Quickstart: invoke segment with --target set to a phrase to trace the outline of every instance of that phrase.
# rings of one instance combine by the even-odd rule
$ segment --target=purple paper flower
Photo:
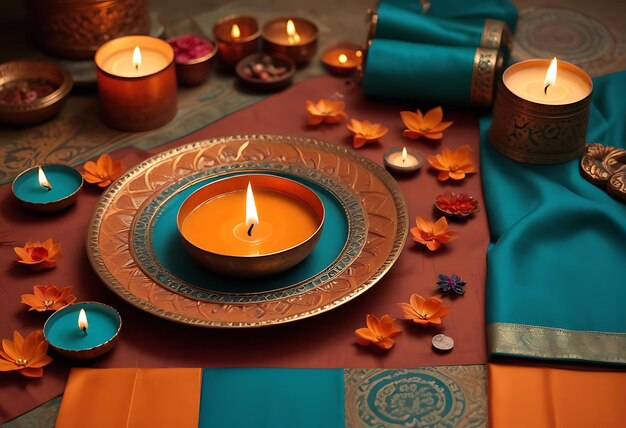
[[[440,288],[441,293],[444,294],[451,291],[459,295],[463,295],[465,291],[463,287],[466,285],[466,282],[461,280],[459,276],[455,274],[448,276],[444,274],[439,274],[437,284]]]

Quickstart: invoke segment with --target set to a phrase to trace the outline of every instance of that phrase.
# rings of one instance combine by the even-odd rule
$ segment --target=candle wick
[[[550,85],[550,83],[548,83],[544,88],[544,94],[548,95],[547,94],[547,90]]]
[[[82,327],[82,330],[86,336],[88,333],[87,334],[87,329],[86,327]]]
[[[247,234],[250,238],[252,235],[252,230],[255,224],[253,223],[252,223],[249,228],[247,232]]]
[[[137,72],[138,70],[139,64],[135,64],[135,68]]]

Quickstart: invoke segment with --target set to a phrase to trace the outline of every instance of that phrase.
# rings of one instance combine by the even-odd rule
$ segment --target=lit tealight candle
[[[185,247],[194,258],[215,271],[236,276],[260,276],[278,272],[291,267],[306,257],[313,248],[320,236],[324,219],[324,206],[315,192],[299,183],[278,176],[258,174],[237,176],[216,181],[194,192],[182,205],[178,214],[178,227]]]
[[[566,67],[559,64],[556,57],[550,63],[546,60],[527,61],[513,65],[503,74],[503,82],[509,90],[519,97],[529,101],[547,105],[560,105],[574,103],[583,99],[590,94],[591,88],[588,77],[580,69],[574,68],[569,63]]]
[[[103,119],[111,127],[126,131],[146,131],[161,127],[173,119],[177,111],[177,87],[174,63],[174,51],[168,43],[156,38],[145,36],[127,36],[114,39],[102,45],[97,51],[94,58],[97,67],[98,89]]]
[[[406,147],[401,148],[395,148],[389,149],[384,155],[384,163],[386,168],[392,172],[404,174],[416,172],[420,168],[423,163],[423,155],[419,152],[411,149],[407,150]]]
[[[322,56],[322,60],[329,72],[335,75],[344,76],[352,74],[362,62],[362,53],[361,49],[358,45],[346,42],[339,42],[328,47]]]
[[[62,165],[46,164],[48,165],[41,165],[28,169],[16,177],[13,183],[12,188],[13,193],[23,206],[36,211],[45,212],[59,211],[73,204],[76,200],[83,185],[83,179],[81,174],[70,166]]]
[[[120,315],[113,307],[97,302],[80,302],[63,307],[51,315],[46,322],[43,329],[44,336],[53,350],[66,357],[79,360],[95,358],[111,350],[117,340],[122,324]]]
[[[263,44],[265,52],[273,54],[282,54],[292,59],[298,66],[307,63],[313,56],[317,50],[318,28],[314,23],[304,18],[294,17],[281,17],[269,21],[264,24],[262,31]]]

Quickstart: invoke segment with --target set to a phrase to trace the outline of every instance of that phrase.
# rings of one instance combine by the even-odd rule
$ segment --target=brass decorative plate
[[[395,181],[383,168],[346,147],[306,138],[266,135],[250,135],[218,138],[196,142],[175,148],[152,157],[132,168],[103,194],[92,215],[87,234],[87,252],[94,270],[108,287],[123,299],[145,311],[176,322],[206,327],[236,328],[265,326],[289,322],[319,314],[347,302],[373,286],[392,266],[404,246],[408,229],[408,216],[404,199]],[[363,249],[348,267],[335,276],[330,276],[304,292],[267,301],[248,301],[244,303],[200,301],[174,292],[158,284],[145,274],[132,256],[129,243],[131,226],[140,206],[155,193],[197,172],[222,166],[227,168],[239,165],[250,167],[256,163],[272,163],[314,170],[340,183],[354,194],[364,209],[367,219],[367,237]]]

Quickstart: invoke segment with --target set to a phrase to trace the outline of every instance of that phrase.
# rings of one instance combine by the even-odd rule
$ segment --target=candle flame
[[[340,64],[344,64],[346,63],[348,59],[346,55],[345,54],[341,54],[338,56],[338,60]]]
[[[142,62],[142,58],[140,49],[137,45],[134,49],[133,54],[133,64],[136,70],[138,70]]]
[[[361,58],[363,54],[361,50],[357,50],[355,53],[356,56],[360,58],[360,56]]]
[[[48,181],[46,176],[41,165],[39,165],[38,168],[38,176],[39,184],[43,187],[47,188],[49,190],[53,189],[52,188],[52,187]]]
[[[299,43],[301,39],[296,29],[294,22],[290,19],[289,19],[286,26],[286,32],[287,30],[289,44]]]
[[[238,25],[237,24],[233,24],[231,28],[231,32],[230,33],[232,38],[236,39],[240,37],[241,35],[240,29]]]
[[[544,93],[547,93],[547,90],[549,86],[553,86],[556,84],[557,72],[557,59],[558,58],[554,57],[548,69],[544,82]]]
[[[402,162],[405,162],[407,158],[408,155],[406,147],[403,147],[402,152]]]
[[[88,327],[88,322],[86,312],[85,310],[81,308],[78,318],[78,327],[85,332],[87,331]]]
[[[250,228],[251,233],[251,226],[259,224],[259,220],[255,202],[253,193],[250,181],[247,188],[246,203],[246,227]]]

